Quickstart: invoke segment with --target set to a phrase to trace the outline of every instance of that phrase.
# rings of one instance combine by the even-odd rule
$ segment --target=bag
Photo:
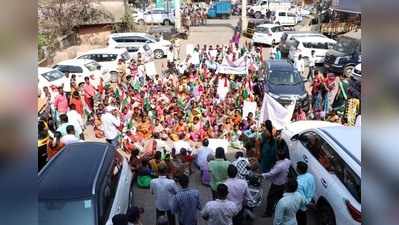
[[[147,189],[151,186],[150,185],[152,178],[149,176],[139,176],[137,179],[137,187],[145,189]]]

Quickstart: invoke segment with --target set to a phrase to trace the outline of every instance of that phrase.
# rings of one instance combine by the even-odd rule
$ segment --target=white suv
[[[96,87],[100,84],[100,78],[102,78],[105,83],[110,82],[112,76],[104,70],[102,68],[100,64],[93,60],[87,59],[70,59],[72,60],[67,60],[57,63],[53,68],[58,70],[64,73],[67,72],[72,75],[72,74],[76,74],[76,78],[77,84],[84,81],[84,77],[89,77],[92,84]]]
[[[123,48],[103,48],[101,49],[96,49],[90,50],[87,52],[77,57],[76,59],[90,59],[95,61],[99,64],[101,65],[102,69],[106,72],[111,74],[111,76],[115,76],[117,75],[117,71],[118,61],[122,58],[125,62],[129,62],[130,56],[127,50]]]
[[[282,132],[282,138],[288,146],[290,158],[294,166],[299,161],[305,161],[308,165],[308,171],[314,175],[316,183],[316,192],[314,198],[317,207],[320,223],[324,225],[361,225],[361,132],[360,128],[348,127],[332,123],[321,121],[300,121],[289,124]]]
[[[296,14],[288,11],[276,11],[275,14],[275,18],[274,23],[281,25],[289,26],[293,26],[297,24],[297,18]]]
[[[281,25],[273,24],[263,24],[257,26],[254,33],[252,38],[252,42],[255,44],[263,44],[270,45],[279,43],[281,37],[284,32]]]
[[[108,41],[108,47],[115,47],[119,48],[121,47],[125,48],[136,47],[138,48],[147,44],[153,50],[154,58],[158,59],[165,57],[169,49],[170,45],[171,47],[171,42],[166,40],[161,39],[157,39],[151,35],[144,33],[135,33],[115,33],[110,35]]]
[[[135,20],[135,22],[142,25],[145,24],[159,24],[168,25],[173,24],[175,23],[175,19],[174,12],[171,12],[167,13],[167,11],[163,9],[151,9],[146,11],[142,14],[137,14]]]

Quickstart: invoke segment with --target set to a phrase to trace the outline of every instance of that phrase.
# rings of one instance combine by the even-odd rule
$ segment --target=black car
[[[93,142],[83,142],[68,145],[50,160],[47,165],[43,168],[39,174],[39,225],[73,225],[71,224],[99,225],[112,224],[112,219],[113,215],[121,213],[126,213],[128,208],[132,206],[133,202],[132,173],[126,159],[110,144]]]
[[[265,92],[269,95],[275,99],[281,104],[285,106],[291,104],[295,98],[297,106],[301,106],[305,111],[309,111],[309,97],[304,84],[305,81],[293,65],[287,60],[266,60],[265,75]]]

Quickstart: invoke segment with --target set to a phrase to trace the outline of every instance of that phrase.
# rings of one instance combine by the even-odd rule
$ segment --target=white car
[[[127,62],[130,60],[130,56],[127,50],[123,48],[103,48],[99,49],[96,49],[90,50],[85,53],[80,55],[81,56],[76,57],[76,59],[90,59],[95,61],[99,64],[101,65],[102,70],[103,70],[108,73],[112,76],[116,76],[117,75],[117,71],[118,61],[121,59]]]
[[[248,15],[251,15],[258,19],[259,19],[263,16],[266,15],[267,10],[273,11],[278,10],[288,10],[292,5],[290,2],[276,1],[262,0],[258,0],[255,5],[251,6],[248,6],[247,9]]]
[[[279,43],[282,35],[283,34],[283,30],[281,25],[273,24],[263,24],[257,26],[254,33],[252,38],[252,42],[255,44],[262,44],[271,45]]]
[[[294,40],[295,43],[292,45],[289,51],[289,59],[293,60],[294,62],[298,57],[300,53],[306,60],[311,56],[311,52],[314,51],[315,52],[314,57],[315,55],[315,63],[323,63],[326,55],[326,52],[333,48],[336,43],[338,43],[334,40],[326,37],[318,36],[307,36],[302,37],[292,37],[291,40]]]
[[[282,131],[281,135],[288,148],[293,167],[300,161],[304,161],[308,166],[308,172],[314,175],[316,184],[316,192],[314,198],[318,212],[317,213],[320,220],[320,224],[343,225],[361,225],[361,132],[360,128],[342,126],[338,124],[321,121],[299,121],[287,125]]]
[[[96,61],[88,59],[72,59],[70,60],[66,60],[58,63],[52,68],[60,70],[62,73],[69,72],[69,74],[76,74],[76,78],[77,84],[84,81],[84,77],[89,77],[92,84],[97,87],[100,83],[100,77],[106,83],[111,81],[111,75],[101,68],[101,65],[96,62]]]
[[[124,48],[122,49],[127,49],[128,53],[130,57],[130,59],[137,59],[139,53],[141,53],[143,56],[151,61],[155,58],[154,57],[153,51],[149,45],[147,44],[144,45],[139,47],[130,47]],[[115,48],[119,48],[121,47],[117,47]]]
[[[42,93],[44,87],[48,87],[49,90],[52,96],[56,96],[58,93],[58,87],[61,87],[67,80],[63,72],[59,71],[60,70],[44,67],[38,67],[38,87],[39,93]]]
[[[175,22],[175,16],[173,11],[167,12],[166,10],[162,9],[158,9],[154,8],[156,9],[151,9],[146,11],[142,14],[140,13],[136,14],[135,22],[142,25],[145,24],[160,24],[167,25],[174,24]]]
[[[157,59],[162,58],[166,55],[169,50],[169,47],[173,44],[169,41],[161,39],[157,39],[153,36],[145,33],[135,33],[115,33],[110,35],[108,39],[108,47],[118,47],[129,48],[134,47],[138,48],[147,44],[153,50],[154,58]]]
[[[288,11],[276,11],[275,14],[275,18],[274,23],[277,24],[287,26],[293,26],[297,24],[297,18],[296,14]]]

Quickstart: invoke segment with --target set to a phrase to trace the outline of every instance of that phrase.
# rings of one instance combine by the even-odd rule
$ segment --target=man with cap
[[[107,142],[117,148],[118,142],[119,128],[121,124],[120,125],[120,120],[117,115],[117,108],[116,108],[112,106],[107,106],[105,109],[105,113],[101,116],[101,120],[103,124],[104,129],[104,133]]]

